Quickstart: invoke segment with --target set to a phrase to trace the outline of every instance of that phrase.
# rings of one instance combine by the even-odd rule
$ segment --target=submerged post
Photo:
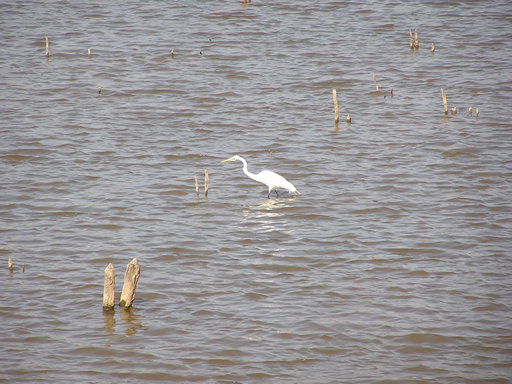
[[[103,309],[112,309],[115,305],[115,278],[114,267],[112,263],[109,263],[105,270],[104,290],[103,297]]]
[[[134,300],[135,294],[136,289],[140,274],[140,267],[138,262],[135,257],[127,266],[124,278],[124,282],[122,291],[120,299],[120,306],[125,308],[131,307]]]
[[[413,39],[412,31],[413,30],[409,29],[410,39],[409,43],[411,51],[412,49],[413,51],[414,46]]]
[[[9,254],[8,263],[8,267],[10,272],[12,272],[14,268],[12,261],[12,259],[10,255]]]
[[[49,38],[47,37],[45,37],[46,47],[46,57],[49,57],[50,53],[49,55]]]
[[[335,123],[337,124],[339,121],[339,114],[338,105],[337,94],[336,89],[333,89],[332,92],[334,107]]]

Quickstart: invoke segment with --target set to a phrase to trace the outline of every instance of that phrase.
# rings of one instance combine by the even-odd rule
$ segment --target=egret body
[[[236,155],[228,159],[222,161],[222,163],[231,161],[240,160],[243,164],[243,170],[244,174],[255,181],[260,182],[264,184],[269,188],[268,197],[270,197],[271,190],[276,190],[277,195],[277,188],[279,188],[287,190],[289,194],[300,194],[300,192],[296,189],[294,185],[287,180],[282,176],[274,172],[268,170],[264,170],[256,174],[249,172],[246,160],[242,156]]]

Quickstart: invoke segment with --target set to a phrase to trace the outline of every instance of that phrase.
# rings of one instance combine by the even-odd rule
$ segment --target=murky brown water
[[[0,382],[23,382],[394,383],[509,383],[512,376],[512,192],[512,7],[507,1],[400,3],[386,2],[253,2],[246,6],[236,1],[158,2],[18,2],[0,5],[0,253],[5,267],[0,283]],[[133,310],[102,313],[103,270],[109,262],[115,263],[119,293],[125,266],[135,256],[143,268]],[[243,176],[241,163],[219,163],[236,153],[246,157],[252,172],[267,168],[280,172],[301,191],[300,197],[267,197],[267,189]],[[195,194],[194,175],[201,181],[206,168],[211,176],[208,200]],[[337,89],[342,120],[336,129],[333,121],[332,88]],[[440,87],[459,113],[444,117]],[[409,51],[409,29],[418,29],[420,48]],[[45,35],[50,37],[50,58],[45,58]],[[7,257],[14,259],[15,270],[8,274]],[[375,95],[373,72],[383,92]],[[352,125],[343,120],[350,112]]]

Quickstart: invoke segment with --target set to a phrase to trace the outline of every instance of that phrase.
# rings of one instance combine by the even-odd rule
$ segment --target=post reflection
[[[104,324],[103,328],[105,329],[105,333],[108,335],[112,335],[114,333],[115,323],[116,323],[114,315],[115,315],[115,310],[112,308],[105,309],[104,307],[103,312]]]
[[[123,333],[127,336],[134,336],[137,330],[143,327],[140,316],[136,314],[136,311],[131,307],[129,308],[120,308],[120,313],[121,319],[126,325]]]
[[[142,323],[141,318],[136,312],[133,307],[127,308],[120,307],[118,312],[121,320],[125,325],[123,333],[127,336],[133,336],[137,331],[143,327]],[[116,312],[114,309],[104,309],[103,312],[104,323],[103,327],[107,335],[113,335],[115,332],[116,320],[115,316]]]

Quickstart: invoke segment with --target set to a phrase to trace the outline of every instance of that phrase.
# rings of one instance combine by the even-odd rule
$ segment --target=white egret
[[[268,170],[264,170],[256,174],[249,172],[247,168],[247,163],[245,159],[238,155],[236,155],[228,159],[222,161],[221,163],[238,160],[243,163],[243,172],[249,177],[254,180],[262,183],[268,186],[269,190],[268,195],[269,198],[272,190],[276,190],[276,195],[278,195],[277,188],[285,189],[288,190],[289,194],[300,194],[293,184],[280,175],[274,172]]]

